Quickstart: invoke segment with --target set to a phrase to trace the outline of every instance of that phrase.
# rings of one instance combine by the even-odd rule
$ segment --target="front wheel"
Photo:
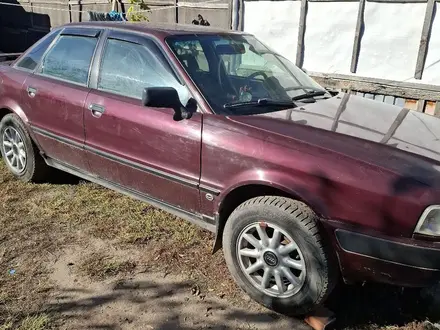
[[[286,198],[273,196],[264,196],[249,200],[239,206],[231,215],[226,224],[223,236],[223,244],[226,262],[231,273],[238,285],[255,300],[266,307],[278,312],[291,315],[303,315],[313,310],[325,300],[335,285],[337,270],[330,260],[330,252],[324,243],[318,229],[317,216],[303,203]]]

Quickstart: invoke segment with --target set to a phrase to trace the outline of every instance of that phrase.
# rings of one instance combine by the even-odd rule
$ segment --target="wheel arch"
[[[28,118],[22,108],[14,101],[10,99],[2,99],[0,105],[0,120],[6,115],[10,113],[13,113],[19,116],[21,120],[26,124],[27,126],[29,122]]]
[[[7,115],[8,114],[10,114],[15,113],[13,111],[9,109],[4,107],[2,109],[0,106],[0,122],[3,118],[3,117]]]
[[[325,217],[326,213],[326,209],[325,204],[319,196],[315,196],[306,188],[304,183],[299,183],[291,178],[288,180],[282,180],[283,184],[279,184],[272,181],[262,181],[258,180],[239,183],[231,187],[219,195],[219,201],[217,205],[216,220],[216,235],[213,248],[213,253],[222,248],[222,238],[224,227],[231,213],[241,204],[249,199],[261,196],[276,196],[290,198],[304,203],[310,207],[318,216]]]

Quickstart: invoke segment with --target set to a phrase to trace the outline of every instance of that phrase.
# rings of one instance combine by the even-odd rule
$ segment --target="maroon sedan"
[[[54,167],[147,202],[216,233],[215,251],[223,246],[227,264],[235,280],[253,299],[276,311],[292,314],[304,314],[324,301],[340,277],[347,282],[379,281],[408,286],[426,286],[439,279],[440,265],[440,120],[424,114],[347,94],[331,95],[300,69],[249,34],[213,30],[205,27],[157,26],[137,24],[100,22],[68,25],[55,29],[11,64],[0,66],[0,149],[7,166],[16,177],[25,181],[44,181]]]

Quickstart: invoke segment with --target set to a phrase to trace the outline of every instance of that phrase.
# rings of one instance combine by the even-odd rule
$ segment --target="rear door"
[[[79,28],[65,28],[50,47],[36,71],[26,79],[23,90],[25,102],[29,116],[32,130],[36,133],[37,141],[47,157],[57,162],[79,169],[87,169],[86,159],[84,155],[84,106],[89,90],[88,86],[91,63],[101,31],[97,29]]]
[[[94,63],[97,72],[96,79],[91,85],[96,88],[90,92],[86,102],[85,123],[86,137],[85,146],[90,167],[90,172],[108,181],[120,185],[136,194],[161,201],[170,206],[194,213],[199,212],[199,201],[198,186],[200,174],[200,159],[202,118],[201,113],[195,113],[190,120],[174,121],[172,109],[144,107],[141,102],[143,88],[165,86],[177,88],[182,104],[186,104],[190,96],[189,90],[179,80],[169,65],[156,43],[146,37],[113,31],[109,35],[102,52],[100,63]]]

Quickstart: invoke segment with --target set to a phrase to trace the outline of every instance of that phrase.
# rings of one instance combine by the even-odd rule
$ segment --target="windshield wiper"
[[[223,107],[229,109],[233,108],[248,107],[270,106],[279,107],[292,107],[296,106],[294,102],[290,101],[280,101],[264,98],[263,98],[256,101],[243,102],[229,103],[224,104]]]
[[[318,96],[322,96],[328,93],[326,91],[318,90],[312,90],[312,91],[296,96],[292,98],[292,101],[300,100],[304,99],[311,98]]]

